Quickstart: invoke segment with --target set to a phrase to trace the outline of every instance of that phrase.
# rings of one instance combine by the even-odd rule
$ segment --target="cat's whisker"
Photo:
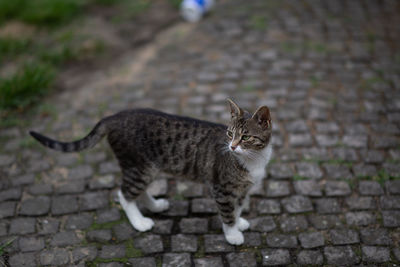
[[[219,147],[218,151],[224,154],[230,151],[229,149],[229,145],[228,147],[229,143],[228,142],[224,142],[224,145],[220,147]]]

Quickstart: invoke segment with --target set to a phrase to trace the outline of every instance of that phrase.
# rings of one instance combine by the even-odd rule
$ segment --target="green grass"
[[[120,0],[93,0],[92,2],[96,4],[110,6],[114,5],[122,1]]]
[[[356,184],[356,179],[339,179],[342,181],[347,182],[353,192],[354,188],[355,190]]]
[[[344,165],[350,168],[353,166],[353,163],[349,161],[347,161],[343,159],[338,158],[336,159],[330,159],[326,161],[325,162],[325,163],[339,165]]]
[[[168,1],[174,8],[179,9],[180,5],[182,1],[183,0],[168,0]]]
[[[0,79],[0,110],[6,111],[11,109],[22,110],[36,102],[49,91],[54,78],[54,69],[48,65],[36,63],[30,63],[25,65],[14,75],[12,77]]]
[[[31,43],[31,39],[17,39],[9,37],[7,38],[1,38],[0,36],[0,59],[2,59],[6,57],[11,57],[16,56],[26,51]]]
[[[329,50],[327,46],[325,44],[317,42],[311,41],[308,41],[304,42],[303,46],[306,50],[310,50],[319,53],[327,53]]]
[[[291,42],[286,41],[281,44],[281,46],[282,50],[287,53],[294,53],[300,50],[301,49],[301,45],[297,44],[296,44],[292,42]]]
[[[156,267],[162,267],[162,261],[161,257],[156,257]]]
[[[59,65],[61,64],[78,58],[78,54],[74,49],[67,45],[62,45],[58,47],[53,47],[49,49],[46,49],[45,47],[38,49],[38,53],[37,55],[40,61],[53,65]]]
[[[138,249],[133,246],[133,241],[134,240],[130,239],[129,240],[125,242],[126,250],[126,256],[127,258],[131,258],[142,257],[143,255],[142,251]]]
[[[296,53],[303,50],[306,51],[311,51],[322,54],[330,53],[334,53],[335,51],[334,49],[330,47],[323,43],[317,42],[311,40],[307,40],[302,42],[296,43],[292,41],[285,41],[281,43],[281,48],[284,52],[289,53]]]
[[[5,242],[4,244],[0,245],[0,257],[4,255],[5,253],[6,248],[10,246],[11,246],[11,245],[14,241],[17,238],[15,237]]]
[[[267,17],[264,15],[254,15],[250,17],[250,27],[256,30],[264,30],[267,28],[268,24],[268,17]]]
[[[0,0],[0,21],[4,21],[10,19],[14,19],[40,26],[55,26],[67,22],[81,13],[88,1],[82,0],[33,0],[35,1],[27,0]]]
[[[88,262],[87,261],[86,266],[90,266],[96,267],[94,266],[99,266],[100,263],[109,263],[114,262],[127,263],[128,261],[128,259],[126,258],[111,258],[109,259],[97,258],[92,262]]]
[[[312,87],[318,87],[320,83],[321,79],[316,76],[312,75],[314,76],[312,76],[309,78],[312,85]]]
[[[198,243],[198,249],[196,253],[194,254],[194,258],[201,258],[205,256],[204,238],[203,236],[199,236]]]
[[[362,251],[360,246],[356,245],[357,246],[353,246],[353,250],[356,255],[361,259],[362,257]]]
[[[10,114],[16,111],[24,111],[28,107],[36,103],[49,92],[56,74],[63,64],[70,62],[87,59],[99,54],[105,49],[104,44],[97,40],[91,39],[86,36],[74,36],[70,31],[57,36],[53,36],[52,42],[44,44],[35,43],[28,40],[0,39],[0,59],[4,57],[9,57],[12,55],[19,55],[23,59],[28,56],[32,62],[19,66],[17,62],[17,72],[7,77],[0,77],[0,113],[7,112],[8,121],[3,121],[4,117],[1,113],[2,126],[15,124],[15,120],[11,118]]]
[[[39,148],[40,146],[34,139],[28,136],[26,137],[20,141],[19,146],[21,148],[30,148],[37,147]]]
[[[40,33],[40,37],[33,36],[28,38],[23,33],[21,37],[0,37],[0,63],[0,68],[11,65],[10,72],[4,72],[0,78],[0,127],[18,125],[22,122],[15,115],[24,111],[36,103],[49,92],[58,71],[67,63],[93,59],[105,50],[105,43],[88,35],[76,35],[68,23],[82,16],[88,7],[98,4],[109,5],[116,5],[119,11],[118,20],[130,19],[146,11],[152,4],[152,0],[0,0],[0,24],[5,24],[10,21],[20,21],[31,26]],[[169,0],[170,4],[179,5],[179,0]]]
[[[382,169],[378,171],[378,174],[372,177],[372,180],[374,180],[381,184],[383,186],[386,181],[392,180],[396,180],[400,179],[400,177],[393,176],[388,173],[383,169]]]
[[[75,36],[73,33],[67,32],[59,36],[54,37],[54,41],[49,44],[40,44],[35,47],[35,54],[38,60],[47,64],[55,66],[59,66],[66,63],[73,61],[77,61],[87,59],[100,54],[106,49],[104,43],[100,40],[92,38],[88,36]]]
[[[362,80],[361,85],[362,89],[369,90],[373,89],[373,87],[375,84],[384,83],[382,84],[386,84],[390,83],[381,76],[383,75],[378,74],[377,76],[373,76],[369,78]]]
[[[115,23],[121,23],[127,20],[130,20],[149,9],[152,3],[150,0],[137,0],[133,1],[125,1],[121,2],[121,11],[118,15],[113,17],[112,20]]]
[[[179,200],[180,201],[185,200],[185,198],[182,194],[178,193],[176,193],[172,198],[175,200]]]
[[[249,84],[246,84],[242,86],[242,88],[241,86],[239,90],[246,92],[251,92],[256,91],[256,89],[253,85]]]
[[[127,241],[126,240],[125,245],[126,249],[124,257],[118,258],[105,259],[103,258],[96,258],[94,261],[86,263],[86,266],[97,266],[101,263],[118,262],[123,263],[127,263],[130,258],[142,257],[144,255],[143,254],[140,250],[136,249],[133,245],[133,240],[131,239]]]
[[[393,176],[388,173],[383,169],[380,169],[377,174],[373,176],[356,176],[357,180],[369,180],[378,182],[383,187],[386,181],[395,180],[399,180],[400,178],[400,177],[394,176]]]
[[[109,229],[110,229],[116,225],[120,224],[124,222],[127,222],[128,220],[125,214],[123,213],[121,213],[121,217],[120,220],[109,222],[101,224],[99,224],[95,222],[89,227],[88,231],[94,230]]]
[[[26,120],[22,120],[14,116],[6,116],[2,117],[1,110],[0,111],[0,128],[6,128],[18,126],[16,127],[22,127],[27,125],[27,121]]]
[[[57,116],[57,110],[56,106],[55,106],[51,104],[45,103],[46,104],[41,104],[36,107],[35,110],[41,117],[49,117],[56,118]]]
[[[309,158],[303,158],[302,161],[305,162],[312,163],[321,164],[325,162],[327,160],[323,160],[319,158],[311,157]]]
[[[8,19],[14,18],[19,14],[21,6],[25,3],[26,0],[0,0],[0,23]]]
[[[297,174],[296,173],[293,177],[293,180],[297,181],[306,180],[310,180],[311,178],[303,176],[301,176]]]

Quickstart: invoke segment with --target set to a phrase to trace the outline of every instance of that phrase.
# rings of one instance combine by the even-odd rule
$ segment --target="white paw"
[[[245,219],[241,217],[240,217],[238,221],[238,227],[240,231],[244,231],[248,229],[250,227],[250,223]]]
[[[225,233],[225,237],[228,243],[232,245],[240,245],[244,243],[244,238],[243,234],[239,231],[231,231],[230,233],[226,234]]]
[[[168,209],[169,209],[169,201],[165,199],[157,199],[154,204],[154,205],[151,210],[153,212],[162,212]]]
[[[151,219],[146,217],[142,217],[140,220],[136,219],[134,223],[133,222],[133,227],[137,230],[141,232],[144,232],[150,230],[154,225],[154,221]]]

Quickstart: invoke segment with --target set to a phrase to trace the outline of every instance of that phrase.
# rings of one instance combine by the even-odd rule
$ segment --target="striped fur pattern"
[[[252,161],[268,145],[271,131],[270,126],[264,128],[254,117],[244,116],[235,104],[232,111],[237,111],[232,117],[229,127],[223,125],[195,119],[163,113],[152,109],[139,109],[124,111],[101,120],[85,138],[71,143],[56,141],[34,132],[30,134],[46,147],[65,152],[79,151],[93,146],[106,136],[109,144],[119,162],[122,172],[121,199],[128,204],[142,196],[147,187],[156,177],[158,172],[163,172],[178,176],[183,176],[196,181],[201,181],[210,185],[224,225],[230,229],[240,222],[240,211],[249,190],[255,182],[248,167],[247,161]],[[252,151],[240,154],[238,149],[232,150],[233,145],[240,147],[242,151]],[[248,135],[252,137],[243,141],[243,135]],[[146,195],[148,203],[152,202],[151,196]],[[246,222],[242,222],[242,228],[246,228]],[[261,168],[265,169],[266,162]]]
[[[43,145],[47,147],[58,151],[67,152],[74,152],[81,151],[85,149],[93,147],[96,144],[108,133],[106,125],[104,120],[100,121],[86,137],[80,140],[73,142],[62,142],[51,139],[33,131],[29,131],[30,135],[40,142]]]

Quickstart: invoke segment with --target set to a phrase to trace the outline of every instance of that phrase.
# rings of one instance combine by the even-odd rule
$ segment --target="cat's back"
[[[189,117],[165,113],[154,109],[144,108],[139,109],[134,109],[122,111],[114,115],[109,117],[110,124],[111,124],[112,131],[124,130],[122,131],[140,129],[141,132],[146,131],[151,131],[155,128],[159,128],[162,132],[183,131],[186,129],[198,129],[203,132],[207,130],[223,131],[227,130],[225,125],[207,121]]]
[[[224,125],[178,115],[173,115],[151,109],[135,109],[121,112],[113,116],[108,118],[111,129],[108,136],[109,142],[118,158],[143,159],[147,162],[151,162],[156,165],[164,171],[176,174],[188,175],[194,177],[198,177],[215,162],[217,153],[222,150],[226,143],[226,126]]]

